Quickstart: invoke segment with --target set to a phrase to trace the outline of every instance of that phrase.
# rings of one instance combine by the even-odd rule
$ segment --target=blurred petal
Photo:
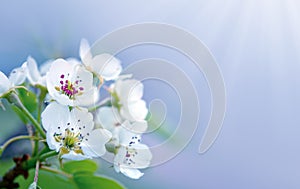
[[[106,151],[105,144],[111,139],[112,135],[108,130],[104,129],[95,129],[87,136],[85,137],[86,139],[81,146],[84,153],[85,154],[92,157],[98,157],[104,155]]]
[[[24,63],[21,67],[13,69],[9,76],[9,80],[10,80],[12,84],[16,85],[20,85],[20,84],[24,83],[25,80],[27,75],[27,69]]]
[[[80,57],[84,65],[89,66],[90,63],[92,59],[92,55],[90,51],[90,46],[87,40],[86,39],[82,39],[80,43],[80,47],[79,52]]]
[[[120,167],[120,172],[124,174],[126,176],[133,179],[138,179],[144,175],[144,173],[141,173],[138,169],[126,168]]]
[[[4,73],[0,71],[0,96],[4,93],[8,91],[11,86],[11,83],[7,77]]]
[[[30,83],[34,85],[38,83],[41,79],[41,76],[38,69],[36,61],[30,56],[27,59],[26,65],[27,65],[28,72],[27,77]]]
[[[121,72],[122,71],[122,67],[120,61],[116,58],[109,54],[106,53],[95,56],[94,59],[93,57],[91,64],[89,65],[93,71],[100,75],[106,80],[113,80],[117,78]]]

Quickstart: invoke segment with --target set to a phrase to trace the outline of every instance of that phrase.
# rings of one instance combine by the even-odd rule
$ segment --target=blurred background
[[[171,160],[161,165],[144,170],[145,174],[140,180],[132,180],[114,172],[107,162],[99,160],[101,167],[99,173],[107,175],[118,180],[130,189],[151,188],[167,189],[172,188],[230,189],[300,189],[300,118],[299,114],[300,104],[300,50],[300,1],[294,0],[208,0],[193,0],[189,1],[167,0],[139,1],[135,0],[121,1],[60,1],[56,0],[44,2],[31,0],[25,1],[0,1],[0,70],[7,74],[15,67],[21,65],[30,54],[41,64],[49,58],[66,57],[78,57],[80,38],[86,38],[92,43],[106,34],[123,26],[145,22],[160,22],[175,25],[188,31],[200,39],[209,48],[222,72],[226,86],[227,98],[227,109],[222,131],[213,146],[204,154],[198,154],[198,147],[209,119],[211,109],[209,88],[201,71],[193,69],[192,63],[177,52],[160,47],[147,45],[126,50],[117,55],[125,67],[138,60],[151,57],[164,58],[181,67],[193,82],[198,93],[201,107],[198,129],[190,142],[184,150]],[[148,102],[157,97],[163,99],[168,106],[165,130],[171,133],[176,127],[179,113],[178,98],[175,91],[166,86],[145,82],[145,98]],[[7,112],[0,111],[0,143],[11,136],[25,131],[18,118],[11,113],[8,108]],[[147,143],[152,145],[163,142],[164,138],[151,132],[146,138]]]

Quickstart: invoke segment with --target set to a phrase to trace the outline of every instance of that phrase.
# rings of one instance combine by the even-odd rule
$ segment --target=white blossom
[[[73,59],[68,61],[61,59],[57,59],[52,63],[49,71],[46,76],[47,88],[51,97],[55,100],[61,104],[65,105],[74,106],[86,106],[90,105],[94,103],[98,100],[99,96],[98,92],[97,87],[93,86],[93,74],[87,70]]]
[[[115,99],[114,99],[119,107],[120,113],[122,117],[130,121],[141,121],[145,119],[148,113],[148,110],[146,106],[146,102],[142,99],[144,87],[142,83],[140,81],[133,79],[131,79],[126,76],[124,77],[120,77],[111,87],[112,92]]]
[[[114,159],[114,168],[116,172],[120,172],[124,174],[124,175],[133,179],[139,179],[145,173],[140,172],[139,168],[140,169],[141,169],[149,167],[152,158],[152,154],[148,146],[140,143],[141,139],[140,136],[130,132],[123,128],[121,127],[117,130],[119,130],[119,139],[120,145],[117,150],[117,152]]]
[[[64,106],[59,104],[55,102],[48,105],[42,114],[42,120],[43,126],[47,133],[46,134],[47,143],[50,149],[54,150],[60,153],[61,157],[67,159],[78,160],[102,156],[106,152],[105,145],[112,137],[111,133],[105,129],[94,129],[93,115],[84,108],[74,108],[70,111],[68,106]]]
[[[87,40],[83,39],[81,41],[79,53],[82,61],[86,68],[100,76],[106,80],[114,80],[118,77],[122,70],[122,68],[121,64],[119,60],[113,56],[107,53],[100,54],[93,57],[90,48],[90,46]]]

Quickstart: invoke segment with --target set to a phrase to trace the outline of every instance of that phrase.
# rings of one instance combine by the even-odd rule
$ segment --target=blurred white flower
[[[147,121],[143,120],[131,122],[121,117],[116,107],[103,107],[98,110],[97,111],[95,115],[95,122],[98,123],[104,128],[112,132],[112,133],[115,133],[115,130],[119,127],[123,127],[131,132],[135,133],[140,134],[144,133],[147,129],[147,125],[148,127]],[[115,134],[114,135],[114,137],[117,141],[119,137]]]
[[[47,135],[46,139],[50,149],[55,150],[60,153],[61,157],[67,159],[78,160],[102,156],[106,152],[105,145],[112,137],[111,133],[105,129],[94,129],[93,131],[94,125],[93,118],[92,114],[88,112],[86,108],[74,108],[70,111],[68,106],[64,106],[54,102],[47,106],[42,115],[42,121],[44,129],[47,131]]]
[[[87,40],[86,39],[82,39],[81,41],[80,48],[79,52],[81,60],[88,70],[89,70],[99,75],[106,80],[114,80],[118,77],[122,70],[122,68],[121,64],[119,60],[113,56],[107,53],[100,54],[93,57],[91,53],[90,46]]]
[[[140,81],[133,79],[128,78],[128,76],[120,76],[120,77],[110,88],[119,110],[122,117],[130,121],[141,121],[145,119],[148,113],[148,110],[146,106],[146,102],[142,99],[144,86],[143,85]]]
[[[29,81],[32,85],[39,85],[46,86],[46,73],[48,72],[53,61],[48,61],[41,66],[40,70],[39,70],[36,62],[35,59],[30,56],[27,59],[26,63],[25,61],[25,66],[26,66],[28,71],[27,73],[27,77]]]
[[[140,136],[130,132],[127,130],[121,127],[120,126],[118,130],[119,132],[119,139],[120,145],[117,150],[117,152],[114,159],[114,168],[116,172],[120,172],[124,174],[124,175],[133,179],[139,179],[145,173],[140,172],[139,169],[141,169],[149,167],[152,158],[152,154],[148,146],[145,145],[140,143]]]
[[[27,72],[28,71],[26,65],[25,67],[25,63],[23,63],[21,67],[18,67],[12,70],[11,73],[10,73],[8,78],[13,86],[16,86],[21,84],[24,83],[26,78]]]
[[[1,96],[5,93],[12,87],[12,83],[10,81],[4,73],[0,71],[0,96]]]
[[[61,104],[65,105],[74,106],[86,106],[90,105],[94,103],[98,100],[99,96],[99,91],[98,93],[97,87],[93,86],[93,74],[85,69],[81,64],[76,61],[72,59],[67,61],[62,59],[57,59],[52,63],[49,71],[46,76],[47,88],[51,97],[55,100]]]
[[[7,92],[13,87],[21,84],[24,83],[25,79],[26,79],[27,69],[25,65],[23,64],[22,66],[17,68],[13,69],[9,75],[9,77],[7,77],[4,73],[0,71],[0,96]]]

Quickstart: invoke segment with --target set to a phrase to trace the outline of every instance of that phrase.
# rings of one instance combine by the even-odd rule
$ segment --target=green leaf
[[[96,162],[95,162],[91,160],[84,160],[80,161],[71,161],[64,163],[63,167],[63,171],[64,171],[71,174],[80,173],[87,173],[94,174],[96,171],[98,166],[97,166]]]
[[[38,105],[38,101],[36,96],[33,92],[26,90],[22,88],[19,88],[18,91],[18,95],[21,101],[28,110],[31,113],[35,112],[37,109]]]
[[[38,183],[37,183],[40,188],[45,189],[59,189],[63,188],[68,189],[79,189],[74,181],[71,179],[66,178],[65,176],[50,172],[44,171],[45,170],[40,170],[39,172]],[[32,168],[29,172],[29,177],[25,180],[23,176],[19,176],[15,181],[19,183],[21,189],[22,188],[28,188],[31,184],[34,178],[35,170],[33,169]]]
[[[97,176],[93,176],[82,174],[78,174],[74,175],[74,180],[76,184],[77,184],[79,188],[90,189],[124,189],[124,187],[122,186],[117,182],[113,180],[106,178]]]

